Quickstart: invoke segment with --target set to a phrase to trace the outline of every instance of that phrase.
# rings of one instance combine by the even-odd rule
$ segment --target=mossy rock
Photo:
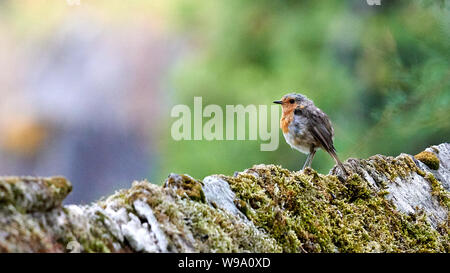
[[[385,198],[386,192],[373,188],[358,175],[352,175],[343,184],[336,176],[319,174],[312,169],[308,169],[304,172],[291,172],[278,166],[270,165],[259,165],[238,174],[234,177],[224,177],[229,183],[238,198],[249,205],[247,215],[258,227],[262,228],[278,241],[285,252],[447,252],[449,248],[448,238],[432,228],[426,220],[425,215],[419,211],[413,215],[408,215],[398,212],[393,204]]]
[[[26,212],[37,211],[45,211],[60,206],[65,197],[71,192],[72,186],[69,181],[62,177],[29,177],[31,176],[15,177],[6,176],[4,177],[0,177],[0,207],[10,205],[14,206],[17,210]]]
[[[343,162],[352,175],[338,178],[335,167],[328,175],[321,174],[310,168],[300,171],[291,171],[275,165],[256,165],[233,176],[214,175],[198,180],[186,175],[171,174],[162,187],[146,181],[135,181],[131,188],[121,190],[110,196],[90,205],[61,205],[62,200],[71,191],[71,184],[63,178],[0,177],[0,234],[0,252],[61,252],[73,250],[72,246],[79,246],[79,251],[88,252],[450,252],[448,211],[450,206],[450,197],[447,187],[449,172],[445,164],[436,171],[431,172],[416,161],[409,155],[403,154],[396,157],[376,155],[366,159],[349,159]],[[450,144],[440,144],[439,158],[443,164],[450,148]]]
[[[205,202],[205,197],[204,193],[202,189],[202,182],[198,181],[191,177],[185,174],[181,175],[171,173],[167,179],[163,187],[168,187],[174,189],[179,196],[183,197],[187,197],[194,201]]]

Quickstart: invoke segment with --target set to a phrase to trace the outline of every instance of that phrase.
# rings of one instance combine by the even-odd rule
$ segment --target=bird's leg
[[[309,153],[305,162],[302,168],[303,171],[308,165],[309,158],[311,157],[311,153]]]
[[[314,147],[313,146],[310,150],[310,153],[309,153],[304,165],[302,169],[302,170],[306,168],[307,167],[311,167],[312,161],[315,155],[316,151]]]

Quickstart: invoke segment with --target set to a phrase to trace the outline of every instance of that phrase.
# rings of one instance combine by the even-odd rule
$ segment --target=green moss
[[[423,151],[413,157],[422,162],[430,168],[430,169],[437,170],[439,169],[440,161],[438,157],[433,153],[428,151]]]
[[[346,183],[342,183],[334,176],[317,174],[313,169],[307,169],[303,172],[290,172],[278,166],[270,165],[266,166],[256,166],[234,177],[222,177],[229,183],[237,198],[250,205],[247,215],[256,225],[265,230],[279,243],[285,252],[432,252],[443,252],[448,251],[448,238],[434,230],[425,220],[425,218],[417,215],[408,216],[397,211],[392,203],[385,199],[386,191],[377,192],[357,175],[353,175],[347,179]],[[378,161],[377,165],[381,168],[388,169],[391,174],[405,175],[396,168],[406,165],[410,169],[414,168],[414,163],[406,162],[398,162],[393,167]]]
[[[187,197],[194,201],[205,202],[205,197],[204,193],[202,189],[202,182],[198,181],[187,175],[170,174],[166,182],[164,187],[169,187],[175,189],[177,194],[182,197]]]
[[[347,179],[346,184],[347,189],[346,194],[348,197],[347,201],[348,200],[349,202],[353,202],[359,199],[365,200],[369,198],[373,193],[369,188],[369,186],[367,182],[361,179],[358,175],[355,174],[353,175]]]
[[[380,155],[376,155],[371,157],[367,160],[361,160],[361,164],[364,166],[367,165],[374,168],[379,173],[385,174],[390,181],[394,181],[397,177],[404,178],[408,176],[413,172],[421,173],[421,171],[410,157],[406,155],[397,157],[396,158],[387,156]]]
[[[449,209],[450,209],[450,196],[449,192],[445,190],[440,182],[436,179],[432,173],[427,173],[425,177],[430,183],[432,190],[432,195],[436,196],[439,200],[441,204]]]
[[[238,199],[236,199],[235,198],[234,203],[239,210],[246,216],[249,217],[250,211],[248,206],[246,202],[242,200]],[[217,207],[215,204],[213,207]]]
[[[280,252],[281,250],[276,241],[271,238],[267,235],[252,228],[240,219],[228,213],[204,203],[192,200],[179,195],[170,188],[162,188],[152,184],[143,182],[135,184],[130,190],[127,197],[128,203],[132,203],[136,200],[146,200],[147,204],[151,207],[161,227],[165,233],[169,242],[168,251],[175,249],[182,252],[189,252],[193,251],[204,252]]]

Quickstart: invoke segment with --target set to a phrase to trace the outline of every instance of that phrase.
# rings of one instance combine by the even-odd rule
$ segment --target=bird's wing
[[[315,109],[311,111],[304,111],[308,113],[308,119],[309,123],[308,126],[312,135],[313,135],[314,139],[320,143],[326,151],[330,152],[335,150],[333,143],[333,129],[330,121],[326,114],[318,110]]]

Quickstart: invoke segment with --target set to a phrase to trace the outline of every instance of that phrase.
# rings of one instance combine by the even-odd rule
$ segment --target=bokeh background
[[[310,98],[330,116],[336,129],[335,145],[341,158],[366,157],[375,154],[397,155],[402,152],[414,154],[430,145],[449,141],[450,128],[450,4],[444,0],[381,1],[381,6],[370,6],[363,0],[292,1],[245,0],[0,0],[0,175],[63,175],[73,182],[74,191],[65,202],[87,203],[129,186],[133,180],[147,179],[160,185],[170,172],[187,173],[199,179],[214,173],[231,174],[260,163],[275,163],[295,171],[302,166],[306,156],[293,150],[285,143],[280,131],[280,148],[272,152],[260,152],[261,141],[175,141],[170,137],[170,128],[175,119],[170,117],[170,110],[177,104],[193,105],[193,96],[203,96],[203,104],[242,104],[267,105],[289,92],[301,92]],[[335,164],[327,154],[319,151],[312,166],[324,174]]]

